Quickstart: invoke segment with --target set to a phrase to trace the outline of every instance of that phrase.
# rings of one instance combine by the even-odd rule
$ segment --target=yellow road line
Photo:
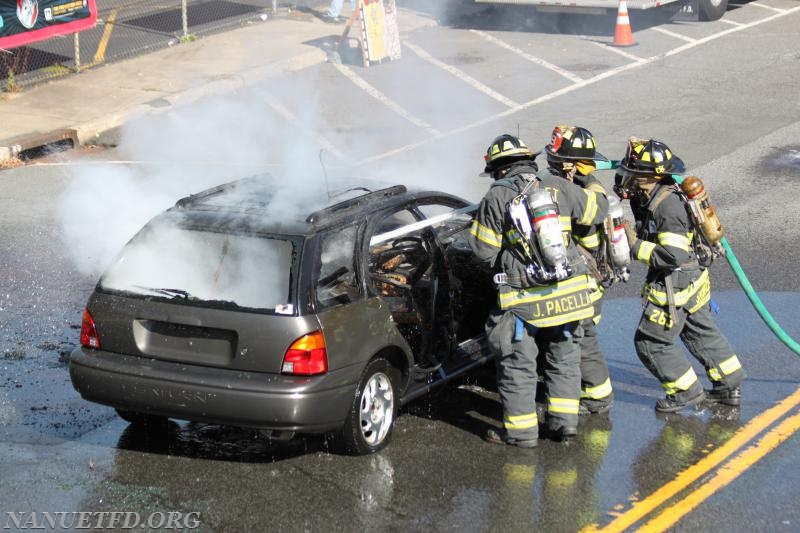
[[[679,502],[665,509],[657,516],[645,524],[639,531],[648,532],[661,532],[670,527],[713,494],[733,481],[742,473],[770,452],[800,429],[800,413],[785,420],[768,433],[755,445],[747,449],[721,467],[712,479],[707,482]]]
[[[93,62],[95,64],[100,63],[104,61],[106,49],[112,33],[118,10],[114,9],[110,13],[105,22],[105,26],[103,34],[98,45],[98,48],[94,57]]]
[[[778,419],[800,403],[800,387],[795,392],[771,408],[754,418],[724,444],[696,463],[683,471],[675,478],[661,487],[646,498],[633,504],[630,510],[620,515],[604,527],[599,529],[596,524],[585,527],[582,532],[597,532],[610,533],[623,531],[646,516],[663,503],[671,498],[724,461],[737,450]]]

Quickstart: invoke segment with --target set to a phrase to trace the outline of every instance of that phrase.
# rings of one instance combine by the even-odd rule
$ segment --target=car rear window
[[[166,299],[179,303],[243,308],[280,314],[293,314],[296,306],[294,285],[297,278],[298,260],[302,238],[288,236],[224,233],[173,225],[147,227],[126,246],[114,264],[100,280],[100,289]]]

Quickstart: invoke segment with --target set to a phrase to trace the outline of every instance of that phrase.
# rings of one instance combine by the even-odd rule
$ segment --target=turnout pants
[[[607,363],[598,343],[598,330],[600,301],[595,306],[598,314],[592,319],[585,319],[580,324],[584,334],[580,338],[581,402],[590,408],[603,406],[611,402],[613,398],[611,382]]]
[[[675,344],[678,336],[691,354],[703,365],[714,388],[728,389],[739,386],[745,375],[737,356],[714,322],[708,304],[690,315],[685,308],[677,308],[675,317],[670,317],[668,310],[648,301],[641,318],[634,339],[637,355],[642,362],[661,383],[667,395],[672,395],[679,401],[684,401],[697,395],[703,390],[692,367],[680,347]]]
[[[497,356],[496,362],[498,387],[503,407],[503,424],[509,438],[523,440],[538,438],[538,419],[535,399],[537,383],[537,359],[538,351],[536,340],[537,331],[543,337],[548,348],[545,357],[543,372],[548,393],[547,404],[547,421],[548,429],[555,431],[565,426],[577,427],[580,392],[580,370],[579,327],[577,322],[561,326],[538,329],[520,319],[512,312],[495,309],[488,319],[486,327],[488,344]]]

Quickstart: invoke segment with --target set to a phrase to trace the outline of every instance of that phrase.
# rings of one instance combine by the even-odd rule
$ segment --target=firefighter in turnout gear
[[[591,132],[584,128],[560,125],[554,128],[550,143],[544,149],[549,167],[560,174],[563,178],[576,184],[587,190],[606,196],[606,191],[600,182],[591,173],[596,169],[595,161],[609,161],[606,157],[596,151],[596,144]],[[598,342],[597,338],[602,306],[603,287],[601,283],[594,295],[594,315],[581,321],[583,335],[580,339],[581,360],[580,364],[581,376],[581,399],[578,413],[584,415],[609,411],[613,400],[613,392],[607,364]],[[573,225],[572,232],[573,239],[585,257],[598,282],[603,281],[598,264],[603,262],[605,258],[600,256],[601,246],[602,224],[597,225]],[[567,216],[562,221],[566,228],[572,223]]]
[[[616,178],[615,190],[621,198],[629,198],[638,231],[628,228],[632,256],[649,267],[643,291],[644,308],[634,340],[638,357],[662,384],[667,396],[657,401],[655,409],[660,412],[676,412],[689,405],[700,403],[705,397],[712,402],[737,406],[741,401],[740,385],[745,376],[741,363],[726,339],[715,325],[710,309],[710,284],[706,261],[697,261],[701,244],[698,239],[699,228],[695,227],[682,192],[671,175],[684,172],[684,164],[663,142],[632,137]],[[695,372],[676,341],[678,337],[705,369],[713,387],[705,394]]]
[[[593,294],[598,287],[572,241],[571,228],[560,224],[559,216],[567,217],[576,224],[593,225],[603,220],[607,210],[606,196],[565,181],[557,172],[547,169],[539,172],[534,162],[535,154],[519,139],[510,135],[501,135],[492,142],[487,151],[485,169],[495,180],[480,204],[471,229],[470,243],[477,259],[493,272],[498,294],[498,302],[486,324],[488,344],[497,356],[497,381],[503,407],[503,431],[488,430],[486,441],[528,447],[536,446],[539,430],[535,398],[537,382],[537,331],[545,338],[549,346],[543,371],[548,392],[545,429],[550,437],[561,441],[577,435],[580,392],[580,321],[593,316]]]

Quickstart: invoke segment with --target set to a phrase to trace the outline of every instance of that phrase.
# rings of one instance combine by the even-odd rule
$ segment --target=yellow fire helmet
[[[504,134],[495,138],[490,145],[484,158],[486,164],[484,172],[489,173],[499,170],[512,163],[522,160],[534,160],[538,153],[532,152],[522,140],[509,134]]]
[[[620,168],[628,172],[639,174],[650,174],[661,176],[684,173],[685,165],[681,159],[674,155],[667,145],[660,141],[652,139],[647,140],[631,137],[625,155],[620,164]]]

